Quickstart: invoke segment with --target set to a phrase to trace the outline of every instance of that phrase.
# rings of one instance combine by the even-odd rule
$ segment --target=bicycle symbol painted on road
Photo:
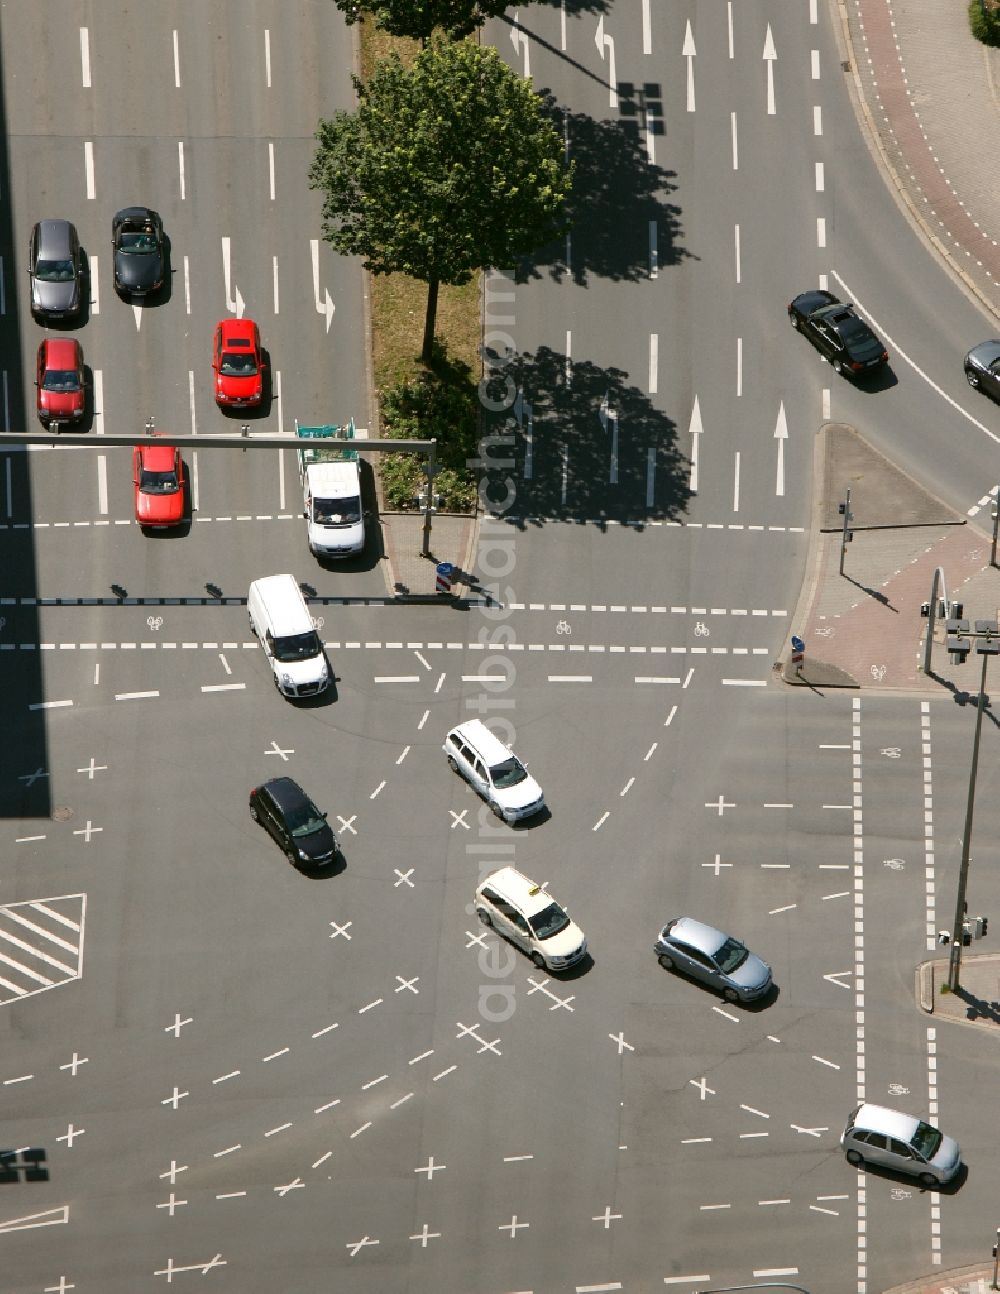
[[[816,637],[832,637],[835,632],[835,628],[832,626],[821,626],[815,630]]]
[[[557,635],[572,635],[572,629],[570,625],[566,620],[561,619],[557,622],[556,629]]]
[[[150,615],[146,620],[147,627],[151,630],[156,631],[160,629],[163,625],[163,616],[154,616]]]
[[[888,1094],[892,1096],[904,1096],[909,1094],[909,1088],[902,1084],[897,1082],[891,1082],[888,1087]]]
[[[884,665],[873,665],[871,667],[871,674],[874,680],[878,682],[882,681],[887,671],[887,667]]]
[[[700,621],[697,621],[693,631],[695,636],[700,637],[706,637],[710,635],[710,631],[707,625]]]
[[[884,866],[893,870],[903,870],[905,867],[905,860],[898,858],[891,858],[883,860]]]
[[[901,748],[895,747],[891,747],[889,748],[882,748],[880,752],[883,756],[892,759],[899,759],[901,756]]]

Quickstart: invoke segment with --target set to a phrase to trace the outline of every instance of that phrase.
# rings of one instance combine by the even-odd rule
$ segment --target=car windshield
[[[321,645],[316,631],[312,630],[306,633],[274,639],[274,655],[279,662],[291,662],[309,659],[321,653]]]
[[[529,918],[529,923],[536,937],[540,940],[550,938],[565,929],[569,923],[568,915],[557,903],[553,902],[540,912]]]
[[[76,275],[72,260],[39,260],[35,269],[35,277],[40,280],[50,282],[72,281]]]
[[[223,352],[221,361],[220,370],[222,374],[230,376],[253,376],[257,371],[256,362],[252,354],[245,354],[233,352]]]
[[[748,950],[736,939],[728,937],[723,945],[713,956],[721,971],[726,974],[730,974],[738,968],[748,958]]]
[[[312,834],[322,828],[325,820],[310,800],[302,803],[295,806],[285,812],[285,819],[292,836],[298,838]]]
[[[143,468],[140,475],[140,488],[142,492],[152,494],[171,494],[178,491],[179,485],[175,471],[153,471]]]
[[[147,232],[121,232],[119,249],[126,254],[150,254],[156,252],[157,244],[155,236]]]
[[[928,1161],[932,1160],[939,1148],[942,1140],[942,1135],[940,1131],[925,1123],[920,1121],[910,1143],[914,1150],[923,1158]]]
[[[494,786],[500,789],[506,789],[517,785],[525,780],[527,776],[526,770],[517,758],[513,755],[490,769],[491,776]]]
[[[361,519],[361,502],[359,496],[350,496],[342,498],[317,498],[313,500],[313,519],[318,524],[340,526],[357,524]]]
[[[75,370],[56,370],[52,369],[45,372],[42,384],[44,390],[52,392],[74,392],[79,391],[81,386],[79,373]]]

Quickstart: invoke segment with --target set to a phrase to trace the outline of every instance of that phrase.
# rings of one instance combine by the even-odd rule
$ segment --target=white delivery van
[[[355,432],[353,420],[344,427],[333,425],[310,427],[296,426],[296,434],[301,443],[297,452],[299,476],[303,492],[303,514],[307,522],[307,541],[311,553],[320,558],[344,558],[363,552],[365,545],[365,516],[362,505],[358,451],[349,446]]]
[[[322,643],[297,582],[292,574],[280,574],[255,580],[249,587],[248,608],[251,627],[260,642],[273,672],[276,687],[287,697],[308,697],[323,691],[331,680]]]

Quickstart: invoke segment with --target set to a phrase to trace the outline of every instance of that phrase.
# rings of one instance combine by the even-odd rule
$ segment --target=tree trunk
[[[429,367],[432,363],[439,280],[435,277],[428,280],[428,291],[423,342],[421,356],[422,363]]]

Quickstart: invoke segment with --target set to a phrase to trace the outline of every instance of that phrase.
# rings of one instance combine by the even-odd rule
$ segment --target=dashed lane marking
[[[616,654],[773,656],[773,647],[722,646],[710,648],[682,645],[652,645],[535,643],[432,642],[418,645],[426,650],[470,651],[513,652],[579,652]],[[218,653],[219,642],[180,641],[154,641],[39,642],[0,643],[0,652],[27,651],[78,651],[195,650],[207,650]],[[400,644],[387,642],[347,642],[325,641],[326,650],[397,650]],[[419,683],[420,675],[374,676],[374,682]],[[33,703],[32,709],[72,706],[72,700]],[[259,650],[256,640],[222,645],[230,649]],[[485,675],[462,675],[462,682],[495,681],[502,676]],[[214,685],[206,690],[240,689],[243,684]],[[677,682],[679,679],[669,678],[661,681]]]

